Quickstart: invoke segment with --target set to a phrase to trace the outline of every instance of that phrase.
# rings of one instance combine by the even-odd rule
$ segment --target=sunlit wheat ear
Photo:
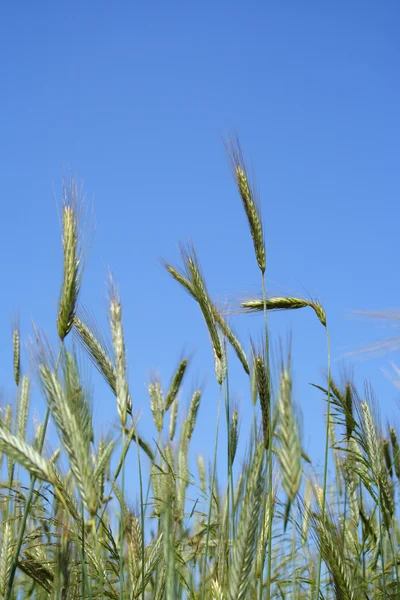
[[[164,263],[167,270],[190,294],[198,303],[206,323],[211,339],[212,344],[214,351],[219,359],[222,355],[222,348],[217,326],[215,320],[213,308],[199,264],[194,248],[191,246],[186,250],[182,244],[180,247],[185,273],[183,274],[168,264]]]
[[[13,539],[14,535],[13,528],[13,524],[11,519],[3,524],[2,547],[0,553],[0,596],[5,596],[7,586],[11,569],[13,554]]]
[[[13,343],[13,363],[14,379],[17,386],[19,385],[20,377],[20,366],[21,368],[20,360],[21,362],[20,355],[20,332],[19,317],[15,315],[12,325],[13,329],[12,333]]]
[[[238,138],[235,135],[235,138],[227,137],[224,143],[234,179],[238,188],[239,192],[248,221],[253,241],[257,262],[262,273],[264,273],[266,268],[266,254],[260,206],[254,187],[250,183],[245,162]]]
[[[102,373],[110,387],[115,393],[116,389],[116,377],[114,365],[110,353],[103,340],[95,329],[92,323],[90,325],[88,320],[81,315],[79,310],[79,315],[75,315],[74,322],[74,330],[78,339],[82,345],[88,352],[91,359],[95,367]]]
[[[88,448],[90,431],[82,431],[82,419],[87,411],[86,407],[77,407],[75,399],[71,397],[71,390],[67,384],[64,390],[56,373],[50,370],[47,365],[39,365],[41,381],[50,409],[61,439],[68,455],[70,467],[73,474],[84,505],[92,516],[96,514],[99,500],[93,474],[93,466]],[[69,368],[66,363],[64,368]]]
[[[222,353],[221,357],[218,357],[214,348],[215,373],[218,382],[221,387],[226,377],[227,371],[227,361],[226,350],[223,343],[223,340],[220,338],[221,341]]]
[[[63,279],[61,291],[57,321],[57,327],[60,339],[63,340],[71,330],[76,309],[81,282],[81,251],[78,238],[79,228],[80,207],[78,201],[78,188],[76,182],[71,180],[64,188],[63,193],[62,221],[63,235],[62,239],[64,260]]]
[[[25,375],[22,379],[21,386],[19,402],[18,411],[17,433],[17,437],[20,439],[25,440],[27,425],[29,405],[29,399],[30,385],[29,378]]]
[[[180,271],[165,261],[162,261],[162,263],[166,269],[174,279],[184,287],[195,300],[197,300],[195,292],[189,276],[189,278],[184,276]]]
[[[154,540],[150,547],[145,549],[147,550],[144,565],[140,561],[138,572],[138,576],[136,585],[133,591],[132,598],[139,599],[142,592],[149,582],[151,577],[153,577],[161,561],[163,555],[164,541],[163,533],[160,533]],[[142,568],[144,572],[144,577],[142,577]]]
[[[76,358],[70,353],[66,351],[64,354],[63,366],[65,393],[70,400],[71,410],[80,426],[81,434],[89,452],[89,445],[94,442],[94,435],[92,423],[92,417],[90,399],[88,392],[82,384]]]
[[[124,337],[122,323],[122,305],[115,289],[114,283],[111,278],[109,291],[110,301],[110,323],[114,352],[116,368],[116,385],[117,407],[122,426],[125,426],[126,422],[129,399],[128,388],[126,376],[126,358]]]
[[[293,310],[310,307],[314,310],[319,320],[325,328],[327,323],[325,312],[321,304],[317,301],[306,300],[294,297],[272,297],[267,299],[266,304],[267,311],[280,310]],[[264,299],[253,299],[242,302],[241,306],[244,312],[251,313],[264,311]]]
[[[278,406],[278,410],[279,414],[278,421],[277,433],[279,441],[279,449],[277,455],[281,467],[283,487],[291,503],[293,502],[299,490],[302,472],[301,459],[301,443],[292,403],[292,384],[289,369],[283,368],[281,373]]]
[[[360,409],[362,417],[362,423],[361,440],[366,453],[372,474],[379,491],[379,502],[385,522],[386,527],[389,527],[395,510],[393,495],[393,491],[389,483],[382,450],[380,442],[380,436],[373,418],[371,410],[367,402],[364,401],[360,403]]]
[[[149,384],[149,391],[151,411],[152,411],[154,423],[158,432],[162,432],[161,431],[163,427],[164,413],[164,402],[160,382],[156,379]]]
[[[54,482],[54,475],[50,463],[43,458],[34,448],[28,445],[25,441],[21,440],[2,427],[0,427],[0,450],[11,459],[19,463],[27,470],[30,475],[47,482]]]
[[[208,328],[215,353],[219,359],[222,357],[223,351],[221,341],[215,321],[213,308],[199,264],[194,248],[192,246],[187,250],[181,245],[181,253],[187,273],[190,274],[192,285],[196,295],[197,300]]]
[[[112,350],[104,339],[93,317],[81,307],[79,309],[79,315],[75,315],[74,320],[74,326],[73,330],[81,345],[88,354],[91,361],[99,372],[102,374],[112,391],[116,396],[116,371],[112,356]],[[128,389],[128,399],[127,412],[132,415],[132,400]]]
[[[223,590],[217,579],[213,579],[211,583],[211,596],[212,600],[225,600],[225,596],[224,595]]]
[[[220,327],[221,331],[233,348],[247,374],[249,374],[249,367],[246,355],[237,337],[218,310],[209,297],[193,247],[187,252],[181,245],[181,252],[185,268],[185,275],[180,272],[171,265],[165,262],[163,264],[167,270],[177,282],[181,284],[198,303],[201,309],[209,331],[213,345],[214,353],[218,359],[221,359],[222,343],[217,341],[218,337],[218,331],[216,325]]]

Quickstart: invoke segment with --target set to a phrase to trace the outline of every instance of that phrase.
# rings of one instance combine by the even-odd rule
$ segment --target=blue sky
[[[2,271],[0,373],[6,399],[13,399],[10,318],[18,308],[24,340],[30,335],[32,318],[56,343],[55,322],[62,271],[62,259],[58,214],[62,175],[70,169],[82,182],[96,220],[81,297],[105,329],[107,271],[110,266],[122,296],[131,388],[136,409],[142,413],[141,432],[153,437],[147,393],[150,370],[158,371],[166,388],[184,348],[194,356],[181,401],[185,405],[197,383],[206,384],[193,449],[210,457],[217,403],[210,343],[197,306],[160,267],[158,257],[179,262],[178,240],[193,240],[212,296],[220,300],[258,295],[260,278],[242,206],[232,181],[220,135],[236,126],[245,152],[257,176],[267,243],[267,284],[269,293],[318,296],[326,309],[332,340],[333,375],[338,374],[342,355],[380,337],[396,334],[396,329],[378,329],[376,322],[354,319],[349,311],[396,308],[399,304],[398,260],[400,83],[398,74],[400,9],[397,2],[235,2],[135,2],[3,3],[0,9],[1,95],[2,232],[0,246]],[[295,396],[303,414],[305,449],[322,458],[323,401],[308,382],[321,383],[326,361],[324,331],[310,310],[270,316],[274,344],[292,331]],[[396,414],[398,392],[380,371],[394,357],[352,362],[357,380],[372,379],[383,414]],[[231,357],[231,392],[241,410],[244,442],[248,431],[250,408],[247,383],[235,359]],[[116,415],[116,404],[94,374],[96,389],[94,412],[97,429],[105,430]],[[246,349],[261,330],[262,318],[241,316],[231,320]]]

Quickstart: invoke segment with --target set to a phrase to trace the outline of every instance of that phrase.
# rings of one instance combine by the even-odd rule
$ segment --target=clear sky
[[[260,293],[260,278],[244,213],[231,178],[220,135],[236,126],[245,152],[257,173],[267,244],[267,283],[269,293],[318,296],[326,309],[332,340],[333,375],[338,374],[343,354],[396,331],[379,329],[375,322],[356,320],[349,311],[399,307],[398,247],[400,180],[400,107],[399,52],[400,7],[398,2],[340,1],[156,2],[3,2],[0,7],[1,81],[1,216],[0,375],[6,399],[13,399],[10,323],[12,312],[19,309],[24,340],[30,335],[32,318],[56,342],[55,319],[62,272],[62,257],[57,209],[63,175],[70,169],[82,182],[96,218],[81,297],[105,329],[107,268],[112,268],[123,302],[130,384],[136,410],[143,413],[140,432],[152,438],[147,386],[151,369],[158,371],[166,388],[184,348],[193,358],[181,400],[186,405],[196,384],[206,385],[193,448],[210,457],[217,403],[211,347],[198,307],[158,264],[159,256],[179,263],[178,240],[194,241],[212,297],[219,299],[249,297]],[[303,413],[305,449],[322,457],[323,401],[308,382],[322,383],[326,360],[324,331],[310,310],[270,316],[274,344],[292,331],[295,397]],[[397,414],[398,391],[380,371],[394,357],[352,362],[358,382],[369,376],[380,398],[382,413]],[[231,359],[231,391],[241,410],[243,439],[248,433],[250,406],[247,383],[235,358]],[[115,402],[93,374],[95,386],[95,427],[105,430],[116,414]],[[263,318],[240,316],[231,320],[248,351],[250,334],[258,340]]]

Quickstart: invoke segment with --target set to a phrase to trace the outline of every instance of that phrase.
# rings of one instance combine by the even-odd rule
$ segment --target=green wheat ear
[[[13,339],[13,361],[14,379],[17,387],[19,385],[20,379],[21,362],[20,355],[20,331],[19,318],[16,316],[13,321],[13,331],[12,335]]]
[[[64,269],[57,321],[57,327],[59,336],[62,341],[72,329],[81,282],[81,252],[78,239],[80,212],[81,208],[78,197],[78,188],[76,182],[71,180],[68,184],[64,186],[63,195],[62,221],[63,237],[62,237],[64,260]]]
[[[239,140],[237,136],[232,137],[228,136],[224,142],[225,148],[231,168],[233,176],[237,186],[248,221],[251,234],[253,241],[257,262],[263,275],[266,269],[266,257],[265,244],[262,224],[260,204],[256,194],[254,185],[250,184],[246,166]]]
[[[127,365],[126,364],[126,356],[124,336],[122,322],[122,305],[119,297],[116,291],[113,281],[111,279],[109,295],[110,309],[110,325],[112,337],[116,369],[115,372],[116,377],[115,381],[118,413],[123,427],[125,426],[129,404],[129,395],[126,374]]]
[[[322,325],[326,327],[327,324],[325,312],[320,302],[293,297],[271,297],[266,300],[266,307],[268,311],[287,310],[295,310],[307,307],[311,307],[314,311]],[[241,307],[247,312],[251,313],[264,311],[264,299],[251,299],[241,303]]]

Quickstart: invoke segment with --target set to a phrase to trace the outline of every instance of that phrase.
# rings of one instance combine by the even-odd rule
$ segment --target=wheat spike
[[[160,382],[156,380],[154,382],[150,383],[149,387],[150,403],[153,418],[157,431],[160,433],[163,427],[164,413],[164,402]]]
[[[188,363],[188,359],[183,359],[180,363],[171,383],[170,387],[166,395],[165,400],[165,411],[168,411],[170,407],[174,401],[178,393],[184,377],[187,367]]]
[[[262,424],[265,448],[268,449],[270,444],[269,433],[270,408],[271,400],[269,376],[266,369],[264,358],[260,355],[255,355],[254,360],[258,393],[260,403],[262,419]]]
[[[0,556],[0,595],[5,596],[11,568],[13,555],[13,524],[10,519],[3,524],[2,546]]]
[[[187,427],[185,428],[185,432],[188,439],[191,439],[194,429],[197,417],[197,415],[200,403],[201,395],[201,390],[196,390],[193,394],[191,402],[189,408],[187,420]]]
[[[223,344],[223,342],[220,337],[222,352],[222,354],[219,358],[214,347],[214,360],[216,379],[221,387],[226,377],[227,371],[227,362],[226,349]]]
[[[69,185],[64,187],[63,194],[63,235],[64,267],[63,280],[59,304],[59,308],[57,320],[57,326],[60,339],[63,340],[68,334],[72,328],[79,292],[81,279],[80,266],[81,260],[80,251],[78,247],[78,216],[77,212],[78,194],[77,184],[71,180]]]
[[[313,308],[319,320],[324,327],[326,327],[326,315],[322,306],[319,302],[306,300],[294,297],[271,297],[266,300],[265,304],[267,311],[288,310],[295,310],[307,307]],[[264,299],[252,299],[240,303],[245,312],[251,313],[264,311]]]
[[[29,405],[29,400],[30,384],[28,376],[24,376],[22,380],[21,386],[19,403],[18,410],[17,437],[22,440],[25,440],[27,425]]]
[[[263,275],[266,268],[266,256],[260,206],[253,187],[250,184],[242,151],[237,136],[236,138],[228,137],[225,143],[225,147],[231,167],[233,175],[239,191],[248,221],[253,242],[258,265]]]
[[[290,501],[293,502],[298,492],[300,486],[302,473],[301,460],[301,444],[297,426],[295,419],[291,397],[292,385],[290,375],[288,369],[283,369],[281,375],[280,387],[278,405],[279,412],[277,434],[280,442],[278,454],[278,459],[280,463],[283,477],[282,484]]]
[[[12,460],[19,463],[33,476],[44,481],[50,482],[50,483],[54,481],[54,475],[52,467],[34,448],[30,446],[24,441],[13,435],[3,427],[0,427],[0,450]]]
[[[232,415],[229,436],[230,434],[230,465],[233,465],[236,454],[237,447],[238,441],[238,410],[234,408]]]
[[[64,391],[56,374],[50,371],[46,365],[40,365],[41,380],[51,411],[70,461],[70,466],[77,484],[83,503],[92,516],[96,513],[99,500],[93,476],[93,470],[88,451],[89,440],[87,431],[83,432],[80,420],[82,412],[76,410],[68,385]],[[68,362],[65,362],[65,368],[68,369]]]
[[[128,397],[129,396],[126,375],[126,361],[125,346],[122,322],[122,305],[111,280],[110,293],[110,324],[112,336],[115,357],[116,371],[116,392],[118,413],[123,427],[125,427],[129,402]]]
[[[172,443],[173,440],[175,435],[177,419],[179,405],[179,401],[177,397],[173,400],[171,407],[170,419],[169,428],[169,438]]]
[[[20,379],[21,362],[20,355],[20,334],[19,321],[16,316],[13,326],[13,363],[14,379],[17,387],[18,387]]]
[[[186,274],[186,276],[179,272],[170,265],[165,262],[165,266],[172,276],[189,292],[199,305],[206,323],[211,339],[214,350],[219,359],[222,355],[222,349],[220,339],[215,321],[212,302],[211,301],[200,269],[195,251],[193,247],[186,249],[181,244],[180,248]]]

